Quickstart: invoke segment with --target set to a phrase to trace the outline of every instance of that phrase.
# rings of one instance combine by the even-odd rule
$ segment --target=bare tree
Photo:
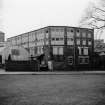
[[[94,28],[95,32],[95,35],[96,39],[101,37],[101,35],[103,32],[104,30],[105,32],[105,0],[100,0],[100,1],[97,5],[94,3],[89,3],[89,6],[86,8],[85,13],[82,18],[80,22],[80,27],[85,27],[83,26],[90,28]]]

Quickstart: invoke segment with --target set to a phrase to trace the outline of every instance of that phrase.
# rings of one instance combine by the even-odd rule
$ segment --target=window
[[[81,31],[77,30],[77,34],[78,33]]]
[[[58,39],[60,38],[56,38],[56,41],[60,40]]]
[[[59,52],[58,50],[59,54],[59,55],[63,55],[63,47],[59,47]]]
[[[60,40],[64,40],[64,38],[60,38]]]
[[[92,43],[90,39],[88,42],[88,45],[92,45]]]
[[[74,29],[70,28],[67,28],[67,38],[73,38],[74,36]]]
[[[79,60],[79,64],[88,64],[89,62],[89,58],[87,57],[80,57]]]
[[[67,44],[70,45],[74,45],[74,41],[73,38],[67,38]]]
[[[63,47],[59,46],[61,47],[55,46],[53,48],[53,55],[63,55]]]
[[[56,55],[58,54],[57,48],[58,49],[57,47],[53,47],[53,54]]]
[[[71,29],[72,34],[73,32],[73,30]]]
[[[88,38],[91,38],[91,33],[88,33]]]
[[[48,30],[45,32],[48,33]]]
[[[19,50],[15,49],[12,49],[11,51],[12,55],[14,55],[19,56],[20,52],[19,54]]]
[[[82,35],[82,37],[86,37],[86,32],[83,32]]]
[[[46,39],[48,39],[49,35],[47,30],[46,33]]]
[[[89,58],[85,58],[85,63],[89,63]]]
[[[83,62],[83,58],[79,58],[79,63],[81,64]]]
[[[84,48],[84,55],[88,55],[88,48]]]
[[[80,45],[80,39],[77,39],[76,44],[79,45]]]
[[[83,48],[79,47],[78,46],[79,55],[82,55],[81,49]]]
[[[76,36],[79,37],[80,37],[80,30],[78,30],[80,29],[76,30]]]
[[[40,53],[43,54],[43,47],[41,47],[41,49]]]
[[[86,40],[83,40],[82,43],[82,45],[86,45]]]
[[[52,38],[52,41],[56,40],[54,39],[56,38]]]

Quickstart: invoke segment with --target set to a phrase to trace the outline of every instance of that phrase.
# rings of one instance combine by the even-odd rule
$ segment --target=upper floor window
[[[90,39],[88,42],[88,45],[92,45],[92,41]]]
[[[80,29],[76,30],[76,36],[79,37],[80,37],[80,30],[78,30]]]
[[[80,45],[80,39],[77,39],[76,42],[77,45]]]
[[[86,32],[82,32],[82,37],[86,37]]]
[[[74,39],[72,38],[67,38],[67,44],[70,45],[74,45]]]
[[[59,41],[59,38],[56,38],[56,41]]]
[[[64,40],[64,38],[60,38],[60,40]]]
[[[55,41],[55,38],[52,38],[52,41]]]
[[[88,38],[91,38],[92,37],[90,32],[89,34],[88,32]]]
[[[74,31],[72,28],[71,30],[72,34]]]
[[[86,45],[86,40],[83,40],[82,43],[82,45]]]

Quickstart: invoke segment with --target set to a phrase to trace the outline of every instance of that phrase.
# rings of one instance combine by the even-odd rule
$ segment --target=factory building
[[[92,63],[92,56],[94,49],[94,31],[93,29],[81,28],[77,27],[59,26],[49,26],[43,28],[18,35],[7,39],[7,45],[8,47],[13,46],[19,46],[23,47],[29,52],[30,56],[34,56],[33,57],[37,56],[44,55],[43,61],[47,64],[49,60],[52,60],[53,62],[54,69],[62,69],[76,67],[90,67]]]

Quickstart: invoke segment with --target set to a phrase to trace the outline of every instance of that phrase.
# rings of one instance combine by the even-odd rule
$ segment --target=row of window
[[[63,52],[64,49],[63,46],[53,46],[53,55],[63,55],[64,54],[64,50]]]
[[[78,63],[81,64],[89,64],[89,57],[81,57],[81,55],[78,59]],[[74,61],[73,62],[73,57],[71,56],[69,56],[67,60],[69,65],[72,65]]]
[[[92,41],[90,40],[86,41],[85,39],[83,40],[82,41],[82,45],[86,45],[87,42],[89,44],[87,45],[92,45]],[[81,43],[80,39],[77,39],[76,41],[76,45],[80,45]]]
[[[55,43],[55,42],[51,44],[55,45],[53,44],[57,45],[55,44],[63,45],[64,45],[64,43],[63,39],[64,38],[58,38],[60,39],[56,38],[57,39],[51,39],[54,41],[63,41],[62,43],[57,42]],[[91,40],[85,41],[87,40],[82,40],[82,45],[87,45],[88,43],[89,46],[92,45],[92,41]],[[72,39],[68,39],[67,41],[67,45],[74,45],[74,40]],[[11,43],[12,45],[23,44],[29,44],[27,42],[17,43],[13,42],[15,43]],[[40,44],[44,45],[44,40],[40,40],[35,44]],[[80,45],[81,43],[79,39],[76,40],[76,45]],[[28,42],[31,43],[35,43],[33,40],[32,42]],[[46,42],[48,43],[47,39]]]
[[[53,38],[50,40],[55,41],[61,41],[65,39],[61,37],[59,38]]]
[[[70,45],[74,45],[74,39],[70,38],[67,39],[67,44]],[[82,45],[86,45],[87,42],[89,44],[87,45],[92,45],[92,41],[90,40],[86,41],[85,39],[83,40],[82,41]],[[52,41],[64,41],[64,38],[52,38]],[[81,41],[80,43],[80,39],[77,39],[76,41],[76,45],[80,45]],[[55,44],[56,44],[56,43],[55,42]],[[63,44],[64,44],[64,43],[63,42]]]
[[[82,37],[86,38],[84,37],[91,38],[92,37],[91,33],[88,33],[87,36],[85,32],[83,32],[82,35]],[[81,34],[79,33],[75,35],[77,36],[75,37],[80,37]]]
[[[59,38],[59,37],[56,37],[56,38],[52,37],[52,39],[51,39],[52,41],[64,41],[64,38],[62,37]],[[22,40],[23,43],[28,42],[28,41],[31,41],[31,40],[29,40],[26,38]],[[77,45],[80,45],[80,39],[77,39],[76,43]],[[21,43],[21,40],[19,40],[19,41],[18,40],[16,41],[16,40],[13,40],[12,43],[14,43],[18,41],[18,43]],[[73,41],[74,39],[73,38],[67,38],[67,41]],[[37,39],[38,42],[41,42],[44,41],[44,39]],[[83,45],[86,45],[86,40],[85,39],[83,40]],[[88,45],[91,45],[92,44],[91,41],[88,42]],[[32,39],[32,41],[36,41]],[[48,38],[46,40],[48,40]],[[11,42],[8,42],[11,43]],[[70,45],[70,44],[67,44]],[[91,35],[89,34],[91,36]],[[74,44],[72,43],[72,44]],[[69,43],[69,42],[68,43]]]
[[[78,47],[78,51],[79,55],[89,55],[89,51],[88,47]]]

